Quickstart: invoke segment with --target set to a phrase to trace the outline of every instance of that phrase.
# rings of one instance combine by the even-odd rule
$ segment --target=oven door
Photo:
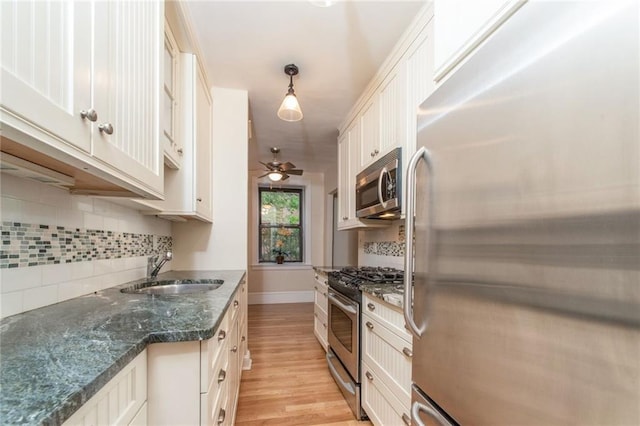
[[[360,383],[359,369],[359,304],[330,289],[328,300],[328,339],[329,345],[343,364],[356,383]]]

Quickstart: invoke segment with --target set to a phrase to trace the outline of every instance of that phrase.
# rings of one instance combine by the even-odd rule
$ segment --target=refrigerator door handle
[[[433,170],[430,152],[424,147],[420,147],[412,157],[407,167],[406,188],[405,233],[406,237],[404,287],[404,297],[403,310],[405,321],[412,334],[416,337],[421,337],[425,327],[420,327],[415,323],[412,306],[413,304],[412,296],[413,276],[414,226],[415,204],[416,180],[416,169],[419,161],[423,159],[427,167],[430,177],[428,185],[429,208],[428,206],[429,216],[428,220],[432,222],[433,200]],[[428,238],[431,239],[432,232],[428,232]],[[431,241],[428,241],[426,246],[431,247]],[[429,263],[430,254],[425,260]],[[429,266],[427,262],[426,269],[428,271]]]
[[[451,424],[445,419],[436,411],[431,407],[416,401],[414,401],[412,405],[411,412],[414,423],[419,426],[427,426],[421,420],[419,416],[420,412],[424,412],[434,419],[437,423],[443,426],[451,426]]]

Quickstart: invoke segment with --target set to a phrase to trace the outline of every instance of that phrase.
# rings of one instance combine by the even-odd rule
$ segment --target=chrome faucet
[[[160,270],[165,264],[168,260],[169,262],[172,258],[172,252],[168,251],[160,260],[158,255],[154,256],[150,256],[148,259],[147,270],[147,278],[155,278],[158,274]]]

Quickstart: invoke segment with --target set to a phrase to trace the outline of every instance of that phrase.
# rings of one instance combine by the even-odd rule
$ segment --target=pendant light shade
[[[273,181],[279,181],[281,180],[283,176],[280,172],[276,171],[272,172],[267,175],[270,180]]]
[[[294,91],[292,79],[294,75],[297,75],[299,71],[297,66],[293,64],[285,65],[284,71],[290,78],[290,82],[288,91],[277,113],[278,117],[283,120],[293,122],[301,120],[303,116],[300,106]]]

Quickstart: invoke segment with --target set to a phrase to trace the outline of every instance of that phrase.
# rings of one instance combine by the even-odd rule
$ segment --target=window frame
[[[299,260],[289,260],[285,257],[284,263],[295,264],[303,264],[305,261],[305,241],[304,237],[305,223],[304,219],[305,203],[305,187],[280,187],[276,188],[263,186],[258,186],[258,200],[257,204],[258,222],[257,234],[258,242],[258,248],[257,259],[259,264],[276,264],[276,260],[262,260],[262,228],[284,228],[299,229],[299,251],[300,255]],[[271,225],[263,225],[262,220],[262,192],[283,193],[297,193],[299,196],[299,225],[285,225],[281,224]]]

